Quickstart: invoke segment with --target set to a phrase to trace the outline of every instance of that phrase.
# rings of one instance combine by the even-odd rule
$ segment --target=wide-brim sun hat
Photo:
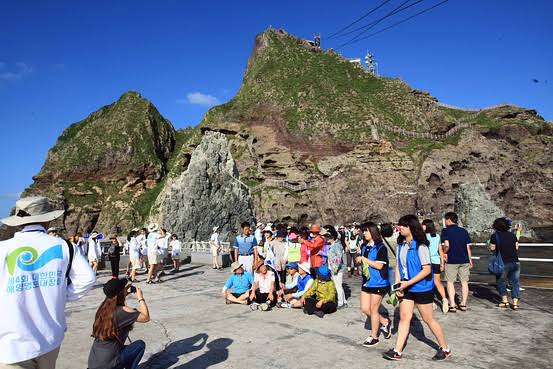
[[[307,273],[310,274],[311,270],[310,272],[310,265],[308,263],[304,262],[299,264],[298,263],[298,267]]]
[[[94,232],[90,234],[89,238],[97,238],[99,234],[96,232]]]
[[[259,222],[258,224],[257,222],[257,227],[262,227],[263,225],[263,223]]]
[[[238,262],[233,262],[231,265],[231,272],[233,272],[234,274],[235,271],[243,266],[244,265]]]
[[[14,227],[29,224],[50,222],[58,218],[64,214],[64,210],[54,210],[48,198],[40,196],[36,196],[32,197],[28,197],[17,200],[16,204],[15,215],[7,217],[1,220],[1,222],[8,226]]]
[[[218,226],[214,226],[213,228],[213,232],[215,232],[220,228]]]
[[[158,224],[154,223],[151,223],[148,227],[148,232],[154,232],[158,231],[159,227]]]
[[[268,233],[272,233],[272,228],[270,226],[266,226],[263,230],[263,233],[270,232]]]

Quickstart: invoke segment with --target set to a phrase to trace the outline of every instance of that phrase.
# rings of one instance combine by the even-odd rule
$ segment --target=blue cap
[[[331,278],[331,274],[329,269],[325,266],[322,266],[317,269],[317,276],[321,278],[322,279],[328,280]]]
[[[298,270],[299,268],[298,264],[297,262],[294,262],[286,264],[287,269],[288,268],[292,268]]]

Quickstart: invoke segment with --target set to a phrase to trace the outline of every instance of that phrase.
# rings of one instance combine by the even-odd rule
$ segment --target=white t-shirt
[[[135,237],[132,237],[129,243],[129,256],[131,259],[135,259],[139,258],[140,254],[140,244],[139,240]]]
[[[170,243],[172,256],[179,256],[181,253],[181,249],[182,245],[180,241],[178,240],[172,240]]]
[[[269,293],[270,291],[271,284],[275,281],[275,277],[273,272],[269,269],[265,275],[263,275],[260,273],[256,273],[254,278],[254,282],[258,282],[258,287],[260,291],[260,293]]]
[[[98,261],[101,257],[102,253],[101,249],[100,244],[97,240],[90,238],[88,242],[88,255],[87,255],[89,260],[98,259]]]
[[[214,232],[211,236],[210,240],[212,245],[218,247],[219,247],[220,243],[219,238],[219,234],[216,232]]]
[[[0,325],[0,363],[10,364],[32,359],[49,352],[60,346],[63,340],[66,328],[65,305],[67,301],[72,301],[82,298],[94,285],[96,278],[87,261],[78,248],[74,248],[74,256],[71,266],[69,266],[69,247],[66,242],[59,238],[47,235],[45,229],[39,225],[27,225],[11,239],[0,242],[0,312],[5,318]],[[71,284],[67,285],[66,273],[69,267]]]

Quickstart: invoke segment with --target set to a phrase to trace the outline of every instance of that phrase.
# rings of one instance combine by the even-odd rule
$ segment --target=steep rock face
[[[469,229],[474,237],[481,238],[489,235],[491,226],[491,221],[499,217],[504,216],[504,212],[500,209],[495,204],[488,196],[480,184],[463,183],[459,188],[456,194],[454,208],[459,217],[460,224]]]
[[[422,165],[418,182],[419,193],[418,206],[427,214],[439,217],[445,212],[454,210],[456,193],[466,184],[471,184],[466,191],[476,188],[481,188],[485,191],[486,197],[502,210],[503,215],[529,223],[530,228],[553,224],[553,144],[550,139],[542,134],[533,133],[523,126],[510,123],[498,128],[476,128],[463,133],[458,143],[431,152]],[[489,229],[493,219],[487,219]],[[486,217],[483,211],[480,217]]]
[[[187,240],[208,240],[214,226],[219,226],[221,237],[225,240],[239,229],[239,224],[243,221],[255,222],[254,209],[248,187],[239,181],[239,175],[236,165],[228,148],[228,142],[224,134],[214,132],[207,132],[200,143],[192,153],[187,169],[164,190],[160,199],[158,219],[163,226]]]
[[[42,194],[51,198],[67,211],[65,218],[57,225],[67,229],[68,233],[91,231],[94,227],[99,230],[108,231],[117,226],[126,229],[141,223],[149,210],[151,194],[160,191],[155,186],[165,177],[167,170],[166,165],[174,149],[175,139],[175,130],[169,121],[164,118],[151,103],[136,92],[127,92],[118,101],[93,113],[85,119],[68,127],[57,140],[56,144],[48,153],[46,161],[38,175],[34,177],[34,183],[24,194]]]

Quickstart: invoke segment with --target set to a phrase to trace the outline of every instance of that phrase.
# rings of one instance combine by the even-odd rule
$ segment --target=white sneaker
[[[443,299],[442,302],[442,311],[444,314],[448,314],[447,313],[449,309],[449,303],[447,299]]]

